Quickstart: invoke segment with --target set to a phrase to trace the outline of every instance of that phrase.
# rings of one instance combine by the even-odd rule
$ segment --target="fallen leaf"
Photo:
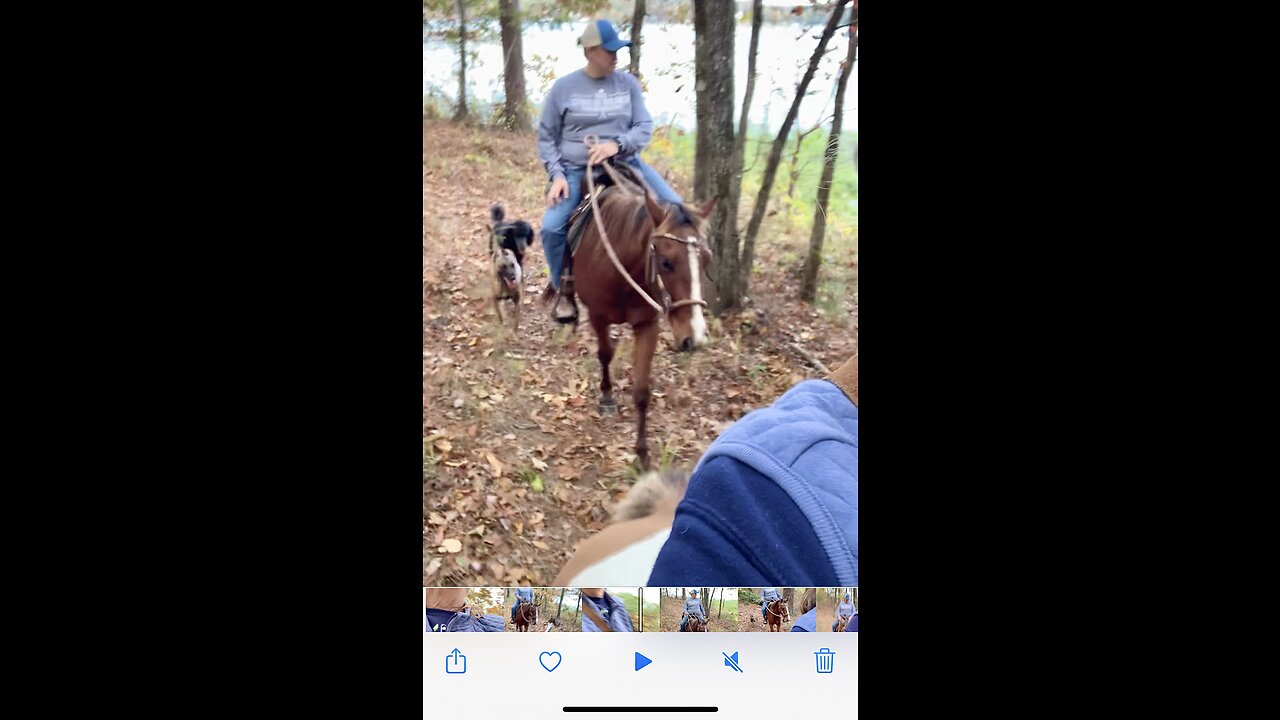
[[[442,559],[438,557],[432,559],[428,564],[425,573],[427,577],[434,575],[440,567],[442,563]]]
[[[488,568],[494,576],[495,580],[499,580],[505,577],[506,573],[506,569],[504,565],[497,561],[490,561],[488,564]]]
[[[441,546],[445,552],[452,553],[457,553],[461,551],[462,547],[461,541],[456,539],[451,538],[444,541]]]
[[[545,519],[545,515],[542,511],[538,511],[531,517],[529,521],[531,525],[536,525],[543,522]]]
[[[549,550],[549,546],[545,543],[540,541],[532,541],[532,544],[537,548],[545,551]]]
[[[452,449],[452,445],[447,440],[442,439],[435,441],[434,446],[440,451],[444,453],[449,453]]]
[[[444,517],[435,512],[431,512],[428,520],[430,524],[440,525],[446,523]]]
[[[494,478],[500,477],[502,473],[503,467],[502,465],[491,452],[485,451],[485,455],[492,468]]]
[[[531,462],[534,468],[544,471],[548,468],[547,464],[538,458],[534,457]]]

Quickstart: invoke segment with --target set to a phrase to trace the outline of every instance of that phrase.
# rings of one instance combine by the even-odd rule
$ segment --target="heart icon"
[[[561,656],[559,652],[542,652],[539,657],[539,661],[543,668],[550,672],[555,670],[561,662]],[[554,662],[552,663],[553,658]]]

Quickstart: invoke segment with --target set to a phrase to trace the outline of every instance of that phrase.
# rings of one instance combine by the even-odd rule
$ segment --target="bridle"
[[[699,297],[692,297],[671,303],[657,271],[657,259],[658,255],[655,246],[652,242],[654,238],[666,238],[685,245],[690,256],[690,270],[692,274],[696,261],[696,257],[700,247],[700,241],[695,237],[681,239],[670,233],[658,233],[650,236],[648,265],[649,273],[647,280],[650,285],[656,282],[663,292],[665,311],[668,315],[677,308],[693,305],[699,305],[705,308],[709,305]]]
[[[608,255],[621,275],[644,300],[657,311],[668,315],[677,308],[692,305],[707,307],[707,303],[698,296],[671,303],[657,271],[657,253],[653,242],[654,238],[668,238],[686,246],[690,255],[690,270],[692,275],[699,244],[696,237],[681,239],[669,233],[655,233],[650,236],[648,251],[646,284],[652,286],[655,282],[663,292],[664,305],[660,306],[644,289],[640,287],[623,267],[614,250],[603,224],[596,198],[597,194],[594,183],[594,174],[589,165],[586,172],[589,189],[589,196],[593,211],[592,215]],[[615,185],[625,185],[609,163],[599,163],[613,179]],[[595,144],[595,136],[589,136],[583,140],[589,147]],[[648,194],[648,188],[642,188]]]

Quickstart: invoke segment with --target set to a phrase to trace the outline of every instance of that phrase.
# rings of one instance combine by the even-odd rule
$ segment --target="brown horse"
[[[785,617],[789,617],[789,612],[784,600],[779,599],[769,602],[766,606],[766,615],[769,632],[781,632],[781,626]]]
[[[515,625],[518,632],[528,632],[531,625],[535,624],[536,620],[537,610],[535,605],[531,603],[524,603],[516,610],[515,619]]]
[[[685,632],[706,632],[706,625],[695,615],[691,615],[688,620],[685,627]]]
[[[835,632],[839,633],[844,631],[846,627],[849,619],[842,616],[838,618],[836,627]]]
[[[603,415],[616,412],[609,367],[615,351],[609,334],[609,325],[630,324],[634,337],[632,395],[638,417],[636,451],[641,467],[648,470],[646,419],[650,395],[651,364],[658,338],[660,313],[653,304],[664,307],[678,350],[688,351],[707,343],[700,275],[708,266],[712,255],[701,238],[705,219],[714,207],[715,197],[695,212],[678,203],[662,207],[646,189],[623,182],[600,198],[597,217],[589,223],[572,258],[573,288],[588,309],[590,322],[597,337],[601,374],[599,410]],[[622,276],[606,248],[611,248],[616,259],[644,296]],[[607,242],[602,239],[599,227],[603,226]],[[664,303],[664,290],[670,300]]]

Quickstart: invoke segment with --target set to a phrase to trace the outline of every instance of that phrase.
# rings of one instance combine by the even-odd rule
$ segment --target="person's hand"
[[[551,207],[558,203],[561,199],[567,198],[568,192],[568,185],[566,179],[562,176],[558,176],[553,180],[547,195],[547,206]]]
[[[588,165],[598,164],[615,155],[619,152],[619,147],[617,143],[612,141],[604,141],[589,146]]]

